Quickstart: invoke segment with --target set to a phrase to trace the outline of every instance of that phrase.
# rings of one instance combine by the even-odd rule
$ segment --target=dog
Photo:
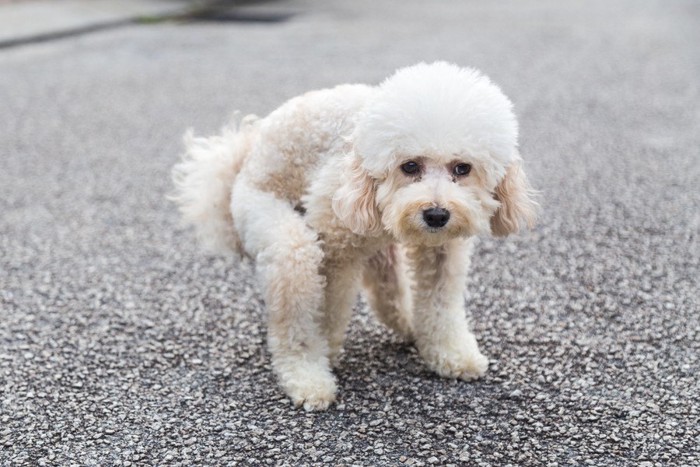
[[[309,410],[325,410],[335,400],[337,389],[332,367],[337,365],[354,304],[361,287],[380,321],[416,346],[428,367],[443,377],[472,381],[485,374],[489,361],[480,351],[465,315],[463,293],[475,236],[486,234],[506,236],[534,224],[537,207],[518,149],[518,126],[509,99],[481,72],[442,61],[402,68],[378,85],[349,84],[310,92],[291,99],[264,118],[249,116],[225,128],[220,136],[195,139],[190,131],[185,137],[187,152],[173,170],[174,196],[185,223],[193,225],[202,244],[212,251],[235,252],[253,260],[268,313],[268,342],[273,368],[281,385],[294,404]]]

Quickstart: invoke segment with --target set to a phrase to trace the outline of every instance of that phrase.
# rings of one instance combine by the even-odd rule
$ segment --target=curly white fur
[[[213,252],[225,252],[240,251],[239,240],[234,228],[230,212],[231,188],[249,150],[249,139],[258,117],[251,115],[245,118],[239,126],[235,120],[232,125],[224,128],[221,135],[207,138],[195,138],[190,129],[183,138],[187,150],[182,160],[173,170],[172,175],[177,191],[169,198],[178,204],[184,223],[195,226],[198,239],[204,248]]]
[[[223,135],[205,139],[187,138],[187,155],[174,169],[177,201],[186,223],[193,224],[203,244],[217,250],[238,251],[254,259],[269,315],[268,339],[274,368],[282,386],[294,403],[310,410],[327,408],[335,399],[336,383],[331,368],[338,360],[357,291],[363,286],[370,304],[384,324],[415,343],[429,367],[442,376],[469,380],[483,376],[488,364],[468,326],[463,307],[463,290],[474,236],[481,234],[507,235],[533,223],[536,209],[517,148],[517,124],[510,102],[490,80],[477,71],[439,62],[401,69],[378,86],[350,85],[310,92],[289,101],[263,119],[246,118],[240,128],[225,129]]]

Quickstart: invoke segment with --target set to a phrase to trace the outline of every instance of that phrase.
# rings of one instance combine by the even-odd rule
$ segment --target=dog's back
[[[184,223],[195,227],[200,244],[209,251],[221,253],[233,252],[242,253],[239,239],[234,227],[230,206],[232,188],[239,173],[243,171],[247,180],[260,189],[299,206],[314,172],[321,167],[323,159],[335,154],[342,154],[347,143],[346,139],[354,129],[355,117],[375,88],[363,85],[342,85],[334,88],[310,92],[290,100],[263,119],[250,116],[223,129],[221,135],[204,138],[195,138],[190,131],[185,136],[186,152],[182,160],[173,170],[175,192],[170,198],[178,204]]]
[[[299,203],[301,198],[308,188],[310,181],[328,158],[345,154],[351,149],[348,139],[353,131],[357,115],[374,88],[362,85],[342,85],[331,89],[312,91],[292,99],[284,104],[260,122],[257,139],[252,148],[252,155],[245,163],[243,169],[247,180],[263,191],[274,193],[279,199],[286,199],[295,204]]]

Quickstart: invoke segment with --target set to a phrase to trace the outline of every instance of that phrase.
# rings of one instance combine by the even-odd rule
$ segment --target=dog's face
[[[439,245],[452,238],[490,232],[490,220],[499,206],[488,186],[483,167],[465,155],[417,155],[400,157],[385,179],[377,183],[376,202],[384,228],[401,242]]]
[[[524,224],[533,224],[536,206],[521,166],[521,160],[517,150],[517,123],[511,109],[512,105],[496,86],[478,72],[443,63],[423,64],[400,70],[379,87],[375,98],[360,117],[353,138],[354,156],[350,176],[334,197],[333,209],[350,229],[360,234],[370,234],[385,230],[401,242],[438,245],[450,239],[490,232],[500,236],[515,232]]]

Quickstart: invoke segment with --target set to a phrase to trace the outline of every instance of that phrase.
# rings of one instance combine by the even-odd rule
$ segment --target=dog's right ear
[[[334,212],[343,223],[356,234],[365,235],[381,230],[380,216],[375,201],[376,196],[377,182],[362,166],[361,158],[355,156],[352,162],[351,170],[343,184],[336,191],[332,200],[332,207]]]

